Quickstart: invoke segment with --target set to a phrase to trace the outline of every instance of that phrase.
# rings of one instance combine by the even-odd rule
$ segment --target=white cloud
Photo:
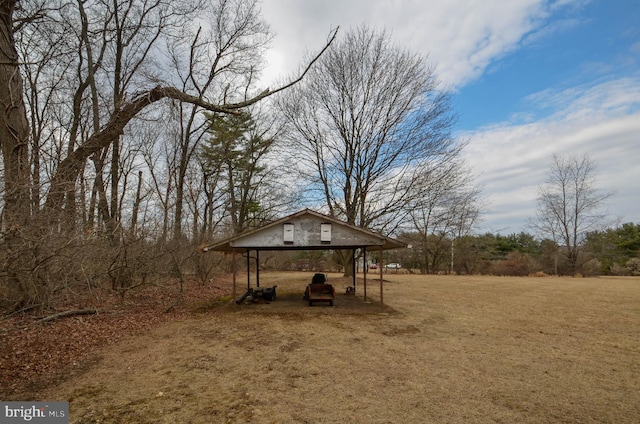
[[[559,91],[549,89],[530,95],[525,99],[537,107],[557,109],[557,114],[567,116],[571,115],[590,114],[597,112],[608,115],[625,114],[640,106],[640,78],[627,77],[593,84],[586,84],[582,86],[572,87]]]
[[[535,215],[535,210],[538,184],[543,183],[551,163],[551,155],[588,154],[599,166],[598,181],[601,189],[617,193],[610,199],[609,210],[612,216],[621,217],[627,222],[640,222],[640,212],[638,208],[637,185],[640,180],[640,168],[637,164],[640,152],[640,79],[625,78],[588,87],[576,87],[558,92],[547,90],[530,97],[537,102],[555,110],[546,118],[537,122],[519,125],[506,123],[484,128],[473,134],[465,155],[470,165],[479,176],[478,181],[484,188],[490,202],[486,225],[490,230],[503,229],[507,232],[518,232],[524,229],[527,218]]]
[[[530,109],[513,114],[511,121],[482,128],[470,136],[471,140],[465,154],[490,203],[485,225],[488,230],[506,233],[524,231],[527,217],[533,216],[538,185],[543,182],[550,165],[552,154],[588,153],[600,166],[600,180],[603,188],[618,192],[611,200],[611,213],[628,221],[640,222],[636,185],[640,178],[640,167],[636,164],[640,150],[640,76],[597,81],[590,84],[558,90],[544,90],[525,99]],[[277,34],[273,49],[268,55],[270,65],[263,80],[269,85],[277,77],[293,72],[300,63],[305,52],[317,52],[324,44],[332,28],[340,25],[342,33],[362,23],[389,31],[399,45],[429,57],[429,61],[437,67],[437,74],[447,87],[461,87],[479,77],[493,64],[512,51],[582,24],[579,20],[556,18],[559,11],[586,4],[590,0],[482,0],[443,0],[426,2],[419,0],[262,0],[263,15]],[[620,65],[609,61],[582,64],[609,72]],[[633,61],[640,49],[636,43],[628,51]]]
[[[291,73],[301,61],[303,54],[308,51],[316,51],[321,48],[331,29],[340,26],[343,32],[362,23],[390,31],[397,42],[412,51],[427,55],[432,64],[436,65],[439,77],[447,87],[459,87],[479,76],[492,62],[518,46],[524,38],[542,28],[551,11],[566,4],[583,3],[579,0],[562,1],[526,0],[513,1],[495,0],[447,0],[426,2],[419,0],[262,0],[263,16],[277,34],[272,49],[267,55],[269,66],[265,73],[264,80],[269,83],[278,76]]]

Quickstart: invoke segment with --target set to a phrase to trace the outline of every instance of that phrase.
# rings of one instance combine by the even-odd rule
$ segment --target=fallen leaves
[[[173,283],[162,286],[157,285],[142,287],[127,295],[124,304],[116,293],[104,291],[92,296],[75,296],[72,302],[57,305],[56,309],[44,317],[27,314],[11,317],[0,322],[0,397],[4,400],[19,399],[34,385],[48,384],[60,377],[82,367],[87,359],[99,353],[100,349],[127,337],[142,333],[162,322],[192,311],[192,306],[228,295],[232,291],[228,278],[218,278],[205,284],[192,280],[186,281],[181,299],[169,314],[162,312],[178,297],[178,283]],[[97,313],[65,316],[65,311],[97,309]],[[46,321],[42,319],[55,315],[58,319]]]

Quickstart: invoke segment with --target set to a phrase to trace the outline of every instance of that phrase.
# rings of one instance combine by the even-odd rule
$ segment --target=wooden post
[[[248,248],[246,252],[247,256],[247,290],[251,289],[250,288],[250,251]]]
[[[368,269],[366,251],[366,246],[363,250],[363,263],[364,267],[363,274],[363,287],[364,301],[368,300],[367,299],[367,277]]]
[[[256,250],[256,287],[260,287],[259,272],[259,250]]]
[[[356,274],[357,270],[356,257],[356,249],[352,249],[352,266],[353,280],[353,284],[354,290],[356,289],[357,285],[357,278]]]
[[[383,259],[383,250],[381,245],[380,250],[380,303],[382,306],[383,302],[383,268],[384,264]]]
[[[234,303],[237,299],[236,284],[236,252],[234,248],[232,251],[232,295]]]

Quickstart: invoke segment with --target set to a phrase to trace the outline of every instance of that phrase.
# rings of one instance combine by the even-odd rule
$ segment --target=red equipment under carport
[[[326,274],[316,273],[312,279],[312,283],[308,285],[305,291],[304,299],[308,301],[309,306],[316,302],[325,302],[334,307],[334,301],[336,297],[336,293],[334,287],[330,284],[326,283]]]

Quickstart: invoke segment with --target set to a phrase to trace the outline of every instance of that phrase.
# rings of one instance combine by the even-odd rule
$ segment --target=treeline
[[[404,234],[401,238],[411,246],[398,252],[390,252],[386,262],[399,262],[406,268],[427,274],[440,273],[504,275],[523,276],[539,273],[554,275],[574,275],[573,266],[569,261],[564,247],[548,239],[541,240],[526,232],[506,235],[488,233],[481,235],[470,235],[453,240],[447,237],[429,236],[426,241],[417,234]],[[640,224],[626,223],[618,227],[587,233],[579,248],[578,273],[586,276],[599,275],[640,275]]]
[[[206,283],[214,271],[229,272],[228,258],[201,254],[197,247],[259,226],[306,206],[356,226],[395,235],[400,225],[410,225],[425,236],[437,230],[460,237],[470,232],[481,210],[480,192],[460,155],[466,143],[451,132],[456,118],[449,93],[440,86],[434,67],[426,58],[392,42],[388,34],[364,25],[338,36],[338,28],[315,47],[318,54],[305,60],[296,74],[267,89],[258,85],[265,54],[273,35],[261,15],[258,0],[197,0],[31,1],[0,1],[0,153],[0,312],[53,308],[58,299],[109,289],[124,295],[141,285],[183,282],[193,274]],[[350,254],[337,260],[348,273]]]
[[[201,242],[222,238],[280,214],[292,197],[282,193],[282,166],[265,169],[266,154],[277,131],[264,105],[266,99],[298,82],[306,70],[267,90],[256,85],[272,33],[260,14],[258,0],[171,1],[167,0],[85,1],[50,0],[22,1],[0,1],[0,183],[0,312],[51,308],[58,299],[109,287],[123,295],[138,286],[167,281],[184,282],[186,275],[196,273],[204,280],[209,271],[217,266],[217,258],[210,255],[205,261],[196,248]],[[337,36],[334,30],[322,50],[302,66],[312,64]]]
[[[555,232],[561,223],[544,219],[540,229],[567,241],[567,256],[561,242],[540,241],[527,234],[472,236],[483,208],[483,196],[461,154],[466,144],[453,133],[454,114],[450,93],[440,86],[434,67],[422,56],[393,43],[388,33],[363,25],[338,36],[338,30],[283,84],[266,90],[257,85],[272,34],[260,13],[258,0],[169,1],[0,1],[0,6],[0,134],[0,312],[53,308],[57,300],[106,289],[125,295],[139,286],[178,282],[177,297],[186,279],[194,276],[205,284],[215,272],[230,272],[230,259],[211,253],[203,256],[198,247],[262,225],[307,206],[353,225],[396,237],[405,228],[404,238],[413,248],[388,253],[386,260],[426,273],[454,272],[522,275],[539,271],[547,273],[631,273],[633,242],[621,246],[609,232],[591,234],[592,247],[572,245],[574,240],[595,222],[590,214],[570,218],[577,224],[572,233]],[[351,271],[351,254],[289,252],[261,257],[261,268]],[[566,162],[557,159],[555,175],[591,175],[591,161]],[[557,204],[555,186],[548,189],[541,217],[555,208],[572,209],[570,199]],[[587,185],[584,193],[592,206],[603,200]]]

